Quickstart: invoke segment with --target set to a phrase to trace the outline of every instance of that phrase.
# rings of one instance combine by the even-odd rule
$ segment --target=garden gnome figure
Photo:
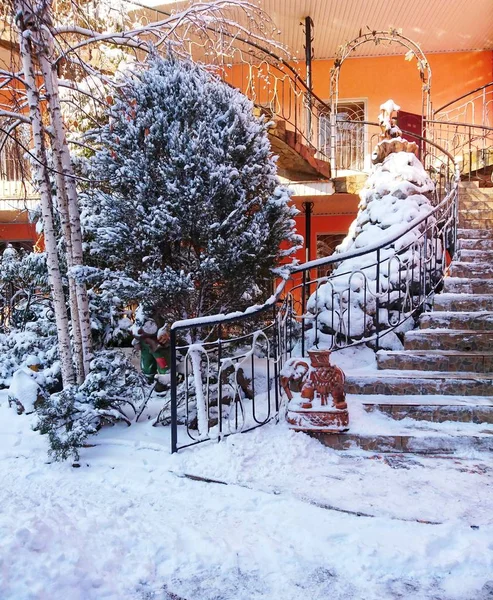
[[[143,325],[134,331],[134,336],[137,341],[136,346],[141,350],[141,358],[140,363],[143,374],[147,376],[149,382],[153,381],[156,375],[165,375],[169,373],[170,367],[170,338],[168,330],[166,326],[159,329],[155,321],[151,319],[147,319]]]

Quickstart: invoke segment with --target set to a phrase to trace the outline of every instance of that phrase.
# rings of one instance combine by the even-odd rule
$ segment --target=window
[[[332,255],[335,249],[342,241],[345,237],[345,234],[341,233],[332,233],[328,234],[317,234],[317,258],[323,258]],[[324,267],[319,267],[318,272],[319,277],[330,275],[334,268],[332,264]]]
[[[26,149],[29,148],[29,129],[26,127],[19,126],[13,134],[13,138],[6,141],[0,153],[0,180],[7,181],[21,181],[30,177],[30,167],[28,159],[25,156]]]
[[[357,101],[342,101],[337,104],[336,125],[337,129],[336,136],[336,169],[363,171],[365,164],[365,128],[362,123],[365,119],[365,103],[362,99]],[[330,156],[330,121],[328,116],[320,118],[320,143],[326,154]]]
[[[33,249],[33,242],[29,240],[23,241],[17,241],[9,242],[5,240],[0,240],[0,259],[2,254],[9,244],[17,251],[24,251],[31,252]]]

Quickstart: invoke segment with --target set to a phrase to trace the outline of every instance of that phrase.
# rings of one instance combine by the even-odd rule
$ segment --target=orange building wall
[[[368,120],[375,121],[378,114],[380,104],[391,98],[407,112],[421,114],[421,82],[415,60],[406,61],[402,55],[370,58],[351,58],[346,60],[341,67],[339,85],[339,98],[368,98]],[[438,108],[442,105],[475,88],[483,85],[493,80],[493,51],[488,51],[434,54],[426,55],[432,71],[431,88],[431,96],[434,108]],[[314,61],[313,66],[314,92],[322,99],[329,100],[329,76],[333,61]]]
[[[374,122],[377,118],[380,104],[391,98],[405,111],[420,114],[422,103],[421,82],[416,60],[408,61],[404,60],[404,48],[402,55],[364,58],[350,58],[344,61],[340,71],[339,99],[367,99],[367,119]],[[440,53],[427,55],[432,71],[431,94],[433,106],[437,108],[471,90],[493,80],[493,51],[476,51],[472,52]],[[333,60],[314,60],[313,65],[313,86],[315,94],[323,100],[328,101],[330,92],[330,70],[333,64]],[[245,92],[248,81],[249,69],[246,65],[236,65],[225,71],[226,79],[233,85]],[[259,104],[267,101],[274,93],[274,89],[268,80],[263,80],[259,77],[254,80],[254,86]],[[276,99],[284,105],[277,111],[286,115],[293,114],[293,96],[285,93],[283,97]],[[303,78],[305,74],[304,63],[300,62],[294,65]],[[256,73],[255,68],[250,71]]]
[[[0,223],[0,240],[12,242],[15,241],[26,241],[30,240],[34,242],[39,237],[35,230],[35,225],[30,223]]]

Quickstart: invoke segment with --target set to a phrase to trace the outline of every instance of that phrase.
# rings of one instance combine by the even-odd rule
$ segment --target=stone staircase
[[[378,371],[373,370],[350,373],[347,379],[348,404],[350,412],[351,428],[348,434],[319,436],[322,442],[337,448],[359,447],[375,451],[440,453],[473,450],[493,450],[493,188],[479,189],[473,182],[460,187],[458,246],[457,258],[450,266],[449,276],[445,279],[443,292],[435,296],[432,312],[421,315],[418,329],[406,332],[403,351],[378,351],[377,356]]]

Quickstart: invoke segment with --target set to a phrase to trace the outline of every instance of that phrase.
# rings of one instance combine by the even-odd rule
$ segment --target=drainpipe
[[[304,210],[305,218],[305,258],[306,262],[311,261],[311,224],[312,210],[314,206],[314,202],[303,202],[302,206]]]
[[[306,99],[307,105],[306,113],[307,125],[307,133],[308,141],[312,144],[312,99],[311,95],[312,89],[312,60],[313,54],[312,45],[313,39],[312,35],[313,23],[311,17],[307,16],[305,19],[305,50],[306,72],[306,80],[308,91]]]

